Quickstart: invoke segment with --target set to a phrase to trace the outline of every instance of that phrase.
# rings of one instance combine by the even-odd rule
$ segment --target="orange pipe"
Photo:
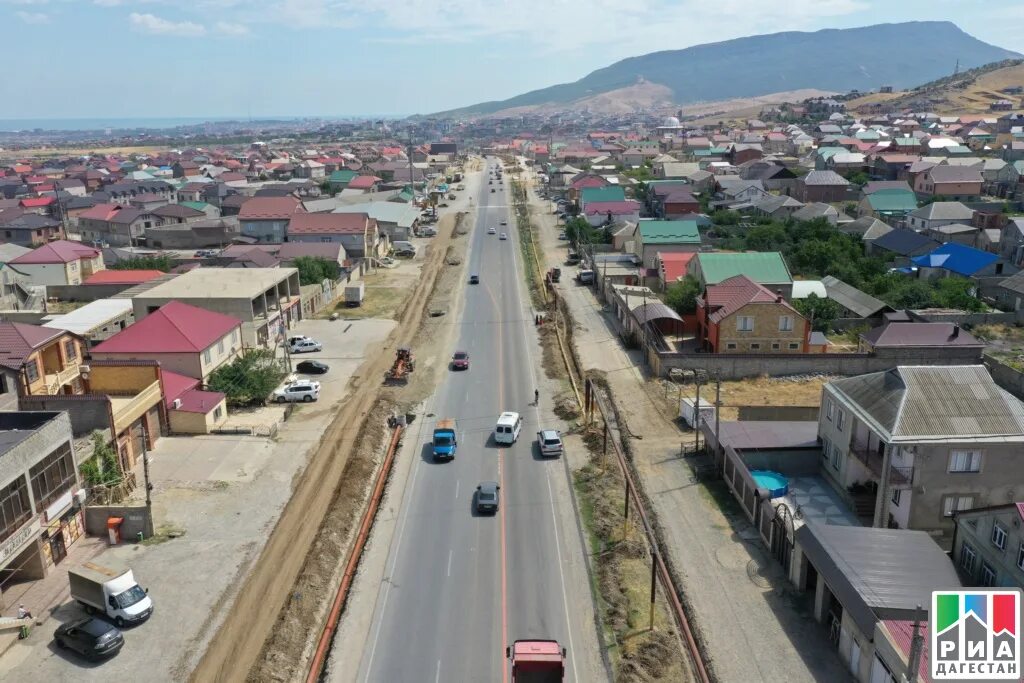
[[[367,508],[364,513],[356,541],[350,553],[341,582],[320,638],[305,683],[316,683],[322,672],[331,641],[336,630],[370,530],[382,498],[384,489],[398,446],[403,427],[397,426],[394,430],[383,465],[379,474]]]

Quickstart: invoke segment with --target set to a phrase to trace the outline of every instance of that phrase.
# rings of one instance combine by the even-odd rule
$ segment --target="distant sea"
[[[27,119],[0,119],[0,132],[31,131],[38,129],[49,131],[72,131],[161,129],[232,121],[249,122],[248,117],[211,117],[119,118],[106,118]],[[367,116],[302,117],[296,116],[264,117],[252,118],[251,123],[278,122],[292,122],[307,119],[338,120],[355,120],[381,117]],[[393,115],[382,118],[395,118]]]

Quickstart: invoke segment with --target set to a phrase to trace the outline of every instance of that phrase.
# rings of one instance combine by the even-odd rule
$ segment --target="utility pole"
[[[144,534],[147,539],[151,537],[155,534],[154,526],[153,513],[151,496],[152,486],[149,479],[149,460],[147,443],[148,437],[148,431],[146,428],[146,419],[144,415],[141,422],[142,428],[142,450],[143,468],[145,492],[145,502],[147,511]]]
[[[699,453],[700,447],[700,428],[701,418],[700,395],[700,380],[696,370],[695,369],[694,374],[696,389],[696,396],[694,418],[695,448],[695,455]]]
[[[715,379],[716,383],[715,396],[715,429],[716,451],[720,451],[720,410],[721,406],[720,395],[721,382],[720,377],[720,373],[716,371]]]

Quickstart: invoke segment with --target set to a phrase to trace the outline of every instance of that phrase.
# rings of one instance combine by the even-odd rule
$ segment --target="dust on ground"
[[[388,433],[385,422],[390,414],[407,412],[424,399],[435,387],[437,371],[445,365],[436,361],[444,356],[448,346],[447,335],[436,327],[446,324],[444,319],[423,314],[442,306],[447,310],[454,288],[462,282],[462,268],[457,267],[463,262],[468,242],[458,238],[467,233],[465,216],[460,215],[451,220],[442,219],[439,235],[430,245],[431,253],[424,268],[424,296],[409,301],[397,314],[411,327],[416,326],[414,353],[417,358],[416,370],[411,373],[407,384],[381,387],[357,438],[358,448],[353,448],[329,508],[297,579],[258,660],[249,671],[248,681],[287,681],[301,679],[307,670],[327,612],[342,578],[345,562],[382,461]],[[393,353],[389,346],[384,352],[384,362],[389,365]],[[443,239],[450,232],[453,237]]]
[[[721,383],[720,398],[722,405],[720,413],[722,420],[736,420],[740,406],[819,406],[823,385],[838,378],[830,375],[801,375],[789,377],[770,377],[764,376],[742,380],[725,381]],[[646,393],[666,419],[674,422],[679,416],[679,398],[696,398],[696,386],[692,383],[677,383],[661,377],[645,381]],[[713,404],[715,399],[715,385],[713,381],[700,385],[700,401]]]

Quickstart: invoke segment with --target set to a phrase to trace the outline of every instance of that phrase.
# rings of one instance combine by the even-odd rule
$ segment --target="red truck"
[[[562,683],[564,679],[566,650],[553,640],[516,640],[511,647],[506,647],[506,657],[511,660],[511,683]]]

